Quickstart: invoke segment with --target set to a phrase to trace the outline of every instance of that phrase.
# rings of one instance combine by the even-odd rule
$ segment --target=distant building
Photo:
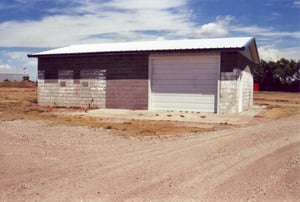
[[[19,71],[15,70],[6,69],[4,70],[0,70],[0,82],[7,80],[12,81],[21,81],[25,79],[29,79],[29,75],[30,74]]]

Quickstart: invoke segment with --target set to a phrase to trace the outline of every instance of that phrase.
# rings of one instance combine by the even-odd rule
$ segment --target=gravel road
[[[213,132],[163,138],[120,137],[107,130],[84,127],[52,126],[45,122],[21,120],[0,122],[0,201],[202,201],[266,201],[270,200],[287,201],[300,201],[300,114],[292,117]]]

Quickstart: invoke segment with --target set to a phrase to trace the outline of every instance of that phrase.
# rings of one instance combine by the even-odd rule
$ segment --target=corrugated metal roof
[[[244,48],[249,45],[255,38],[249,37],[241,37],[239,38],[221,38],[199,39],[171,40],[159,41],[128,42],[124,43],[105,43],[93,44],[77,45],[73,45],[61,48],[46,51],[27,55],[30,57],[34,57],[51,55],[70,54],[98,53],[124,52],[149,51],[179,50],[184,50],[207,49],[240,49]]]

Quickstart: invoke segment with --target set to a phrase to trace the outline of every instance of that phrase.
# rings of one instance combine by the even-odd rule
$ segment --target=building
[[[29,75],[27,73],[23,73],[19,71],[8,69],[3,69],[1,70],[0,68],[0,82],[7,81],[5,80],[12,81],[21,81],[25,79],[29,79]]]
[[[251,109],[253,102],[253,78],[251,72],[254,64],[259,63],[259,57],[255,39],[248,37],[238,38],[194,39],[138,42],[80,45],[73,45],[65,47],[28,55],[28,57],[38,57],[38,101],[41,105],[64,106],[72,106],[102,108],[137,109],[154,110],[175,110],[222,113],[235,113]]]

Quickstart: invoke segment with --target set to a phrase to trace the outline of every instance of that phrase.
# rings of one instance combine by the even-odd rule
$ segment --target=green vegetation
[[[261,63],[255,66],[253,74],[254,74],[254,81],[260,85],[260,90],[267,91],[277,91],[300,92],[300,60],[297,62],[293,60],[288,60],[283,58],[275,62],[272,61],[268,62],[262,60]]]

